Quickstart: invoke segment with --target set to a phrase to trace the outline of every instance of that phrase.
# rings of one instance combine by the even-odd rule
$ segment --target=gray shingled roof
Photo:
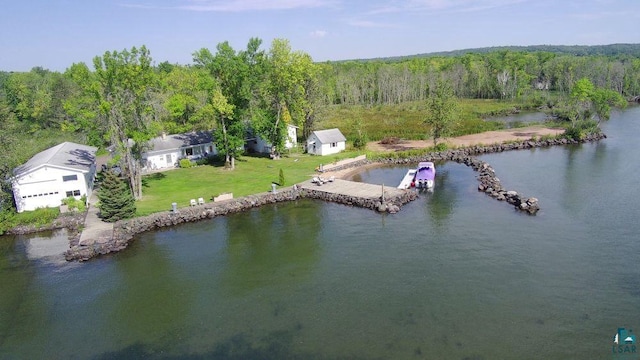
[[[318,130],[313,132],[322,144],[341,142],[346,140],[346,139],[339,129],[335,128],[335,129],[322,130]]]
[[[98,148],[94,147],[70,142],[64,142],[34,155],[33,157],[24,164],[14,169],[14,175],[19,176],[25,174],[42,166],[47,165],[74,169],[82,171],[89,171],[92,165],[95,161],[95,154]]]
[[[198,132],[193,132],[181,134],[166,135],[164,138],[160,136],[153,139],[149,142],[150,148],[149,152],[156,152],[177,149],[184,147],[192,146],[201,144],[212,143],[213,139],[211,132],[205,131],[200,131]]]

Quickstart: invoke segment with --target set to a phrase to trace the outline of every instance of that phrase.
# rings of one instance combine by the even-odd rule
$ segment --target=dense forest
[[[517,100],[538,106],[549,105],[568,96],[580,80],[587,79],[597,88],[610,90],[628,99],[640,95],[640,45],[621,44],[604,47],[574,47],[508,48],[477,49],[445,54],[430,54],[399,58],[314,63],[308,54],[291,49],[288,40],[276,39],[264,50],[260,39],[252,38],[243,50],[233,49],[226,41],[213,49],[194,50],[192,64],[186,65],[153,62],[150,49],[143,47],[107,52],[94,58],[93,64],[75,63],[61,73],[37,67],[28,72],[0,72],[0,173],[3,191],[2,207],[7,208],[11,201],[8,179],[13,168],[37,152],[64,140],[71,140],[103,148],[113,146],[121,150],[123,167],[130,172],[130,185],[135,194],[140,188],[140,174],[135,171],[135,164],[147,141],[163,132],[176,133],[198,130],[214,130],[217,146],[230,167],[249,129],[273,142],[275,153],[282,149],[286,124],[293,124],[301,128],[300,135],[305,136],[317,127],[329,109],[342,106],[381,106],[426,101],[439,81],[448,82],[457,98]],[[137,146],[128,146],[128,139],[134,139]]]
[[[455,57],[464,55],[470,53],[477,53],[482,54],[486,53],[503,51],[518,52],[544,52],[553,53],[559,55],[588,56],[627,56],[640,57],[640,44],[633,44],[619,43],[621,44],[597,45],[541,45],[519,46],[501,46],[478,48],[454,50],[450,51],[426,53],[408,56],[385,58],[380,58],[377,60],[404,60],[417,57]]]

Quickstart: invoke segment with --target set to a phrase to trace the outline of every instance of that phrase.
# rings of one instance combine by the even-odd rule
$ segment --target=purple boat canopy
[[[433,162],[420,162],[418,166],[416,174],[415,179],[417,182],[422,181],[429,181],[429,180],[433,181],[435,178],[436,171]]]

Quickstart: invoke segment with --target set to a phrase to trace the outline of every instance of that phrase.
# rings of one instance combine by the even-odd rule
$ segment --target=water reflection
[[[275,205],[269,209],[263,208],[254,210],[247,214],[229,215],[227,224],[228,254],[228,266],[224,274],[223,284],[237,294],[242,294],[267,285],[287,286],[304,280],[312,271],[320,256],[318,238],[322,225],[323,218],[320,203],[311,201],[302,201],[293,206],[281,206]]]
[[[195,283],[172,259],[171,249],[163,248],[163,241],[141,241],[138,245],[145,254],[144,259],[123,253],[115,264],[114,270],[116,276],[117,288],[103,295],[101,302],[107,307],[101,309],[106,314],[107,328],[118,329],[117,334],[110,335],[124,343],[144,338],[158,349],[181,337],[180,330],[185,326],[186,316],[193,303]]]
[[[427,197],[426,207],[433,224],[437,227],[441,227],[446,226],[447,222],[451,215],[457,201],[457,191],[449,185],[449,179],[450,171],[448,166],[446,167],[439,164],[437,168],[438,170],[435,181],[435,185],[432,192],[422,193],[422,196]]]

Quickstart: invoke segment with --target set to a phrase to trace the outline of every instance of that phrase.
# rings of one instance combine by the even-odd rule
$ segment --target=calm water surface
[[[141,235],[127,251],[85,263],[66,263],[46,250],[47,241],[60,241],[64,234],[0,239],[0,359],[124,359],[204,358],[235,359],[426,359],[611,359],[611,338],[619,326],[640,328],[640,226],[638,206],[640,107],[615,114],[603,127],[609,138],[599,143],[487,155],[482,158],[493,166],[505,187],[539,198],[541,211],[532,217],[477,192],[475,172],[461,164],[439,163],[435,190],[404,206],[398,215],[381,215],[368,210],[308,200],[270,206],[244,213]],[[369,170],[357,175],[354,180],[397,186],[407,168],[392,167]]]

